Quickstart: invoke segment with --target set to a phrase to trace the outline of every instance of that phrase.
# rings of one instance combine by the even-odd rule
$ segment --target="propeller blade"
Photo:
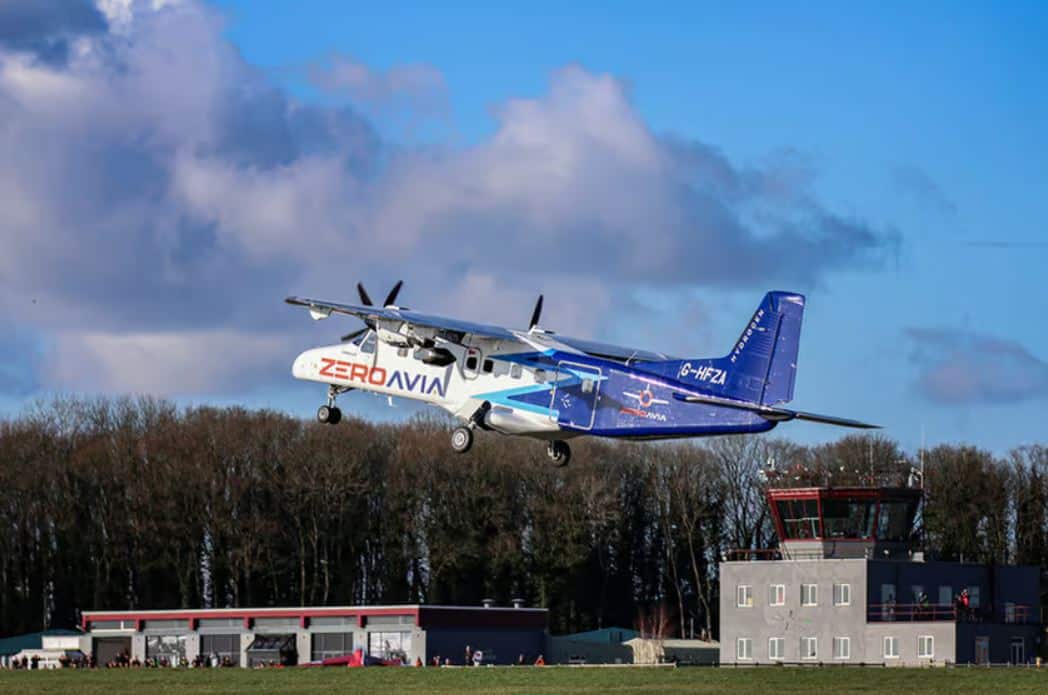
[[[369,330],[371,330],[367,327],[355,331],[344,335],[340,338],[341,342],[347,342],[351,341],[355,339]]]
[[[403,284],[402,280],[396,283],[390,291],[384,301],[383,306],[387,306],[394,305],[398,294]]]
[[[539,323],[540,318],[543,305],[543,295],[539,295],[529,325],[529,330],[534,329]]]
[[[370,297],[361,282],[357,282],[357,288],[359,296],[363,305],[368,306],[373,306],[373,303]]]

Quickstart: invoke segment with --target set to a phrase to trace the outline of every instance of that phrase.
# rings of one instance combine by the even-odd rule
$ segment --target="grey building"
[[[388,606],[206,609],[187,609],[152,611],[88,611],[83,614],[80,649],[103,665],[122,654],[140,661],[154,659],[163,664],[191,663],[199,656],[212,663],[249,667],[265,664],[303,664],[342,659],[358,651],[372,658],[397,659],[409,664],[419,659],[428,664],[436,656],[461,666],[467,646],[482,653],[484,663],[514,663],[521,654],[531,660],[544,651],[548,619],[547,609],[516,607],[483,607],[402,605]]]
[[[736,665],[770,663],[922,665],[953,663],[1027,663],[1035,658],[1041,636],[1038,568],[929,561],[910,550],[913,520],[921,492],[911,489],[807,488],[767,491],[768,501],[780,540],[777,551],[740,553],[720,564],[720,601],[721,663]]]

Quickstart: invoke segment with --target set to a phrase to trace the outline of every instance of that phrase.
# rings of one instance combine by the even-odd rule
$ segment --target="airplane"
[[[768,292],[726,356],[714,358],[684,358],[564,336],[539,327],[544,297],[539,296],[527,328],[518,330],[420,313],[395,304],[403,281],[396,283],[380,306],[375,306],[362,284],[356,284],[361,304],[344,304],[292,296],[284,301],[307,308],[313,320],[323,320],[335,312],[360,318],[366,326],[341,337],[340,343],[305,350],[294,361],[291,374],[297,379],[327,384],[327,402],[317,410],[317,421],[335,425],[342,419],[336,397],[355,389],[393,397],[407,398],[443,408],[461,422],[450,435],[452,450],[465,454],[472,446],[476,429],[546,440],[549,459],[557,466],[568,465],[571,455],[568,439],[586,435],[634,440],[649,440],[765,432],[788,420],[800,420],[869,430],[878,426],[854,420],[782,408],[793,396],[805,296],[790,292]]]

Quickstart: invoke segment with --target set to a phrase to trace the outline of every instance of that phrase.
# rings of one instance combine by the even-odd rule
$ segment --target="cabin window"
[[[483,373],[492,373],[494,369],[494,363],[492,359],[485,359],[483,362]]]
[[[546,374],[545,370],[539,369],[535,369],[534,376],[536,383],[544,383],[546,380]]]
[[[360,348],[361,352],[371,354],[375,352],[376,344],[377,340],[375,332],[370,332],[361,344]]]
[[[581,389],[582,393],[592,393],[594,389],[595,380],[587,379],[583,379],[581,383]]]
[[[406,347],[400,347],[397,351],[398,357],[407,357],[408,355],[408,348]]]
[[[465,365],[466,369],[473,371],[475,371],[477,367],[478,361],[477,357],[475,355],[471,355],[466,358]]]
[[[515,379],[519,379],[522,374],[522,369],[519,364],[513,363],[510,368],[510,376]]]

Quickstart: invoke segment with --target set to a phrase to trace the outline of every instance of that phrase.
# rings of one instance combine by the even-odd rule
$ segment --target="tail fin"
[[[793,397],[801,325],[805,299],[803,295],[785,292],[768,292],[728,355],[723,358],[680,360],[646,365],[648,369],[692,387],[723,397],[766,405],[773,405],[790,401]]]

